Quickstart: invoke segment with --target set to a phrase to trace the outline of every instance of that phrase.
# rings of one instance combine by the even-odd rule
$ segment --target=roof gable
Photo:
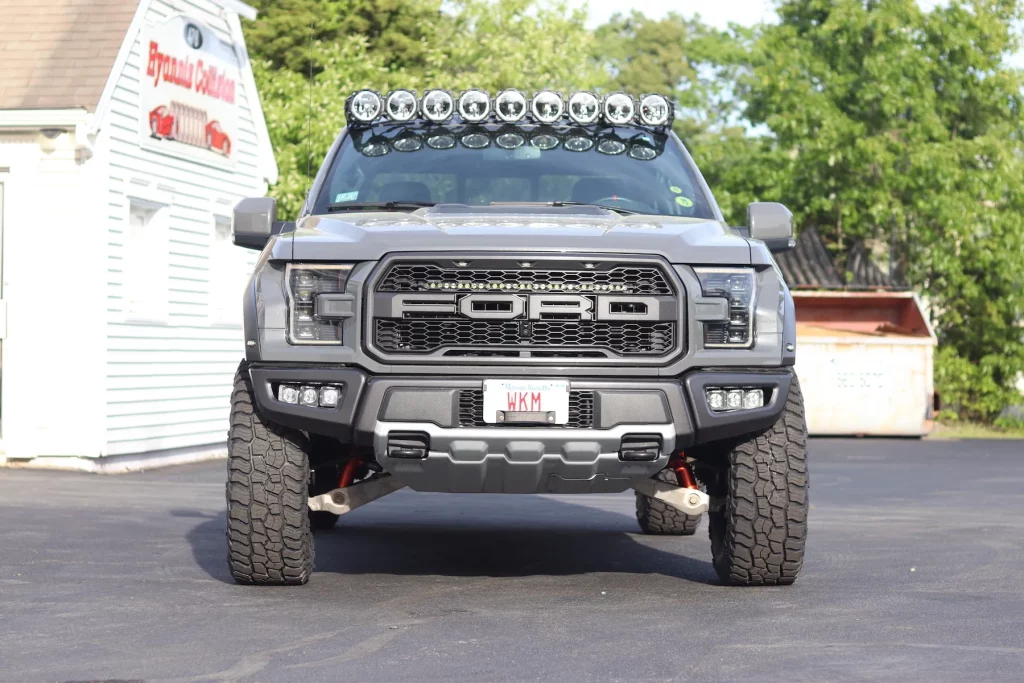
[[[0,25],[4,26],[5,38],[0,48],[0,109],[49,109],[82,108],[92,111],[96,108],[111,70],[139,4],[139,0],[4,0],[0,5]]]

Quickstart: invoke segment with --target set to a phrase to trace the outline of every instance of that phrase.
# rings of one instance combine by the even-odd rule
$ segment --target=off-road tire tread
[[[310,476],[308,455],[309,447],[302,433],[261,418],[255,409],[247,364],[243,360],[234,378],[230,427],[228,441],[228,480],[226,485],[228,560],[231,573],[237,583],[265,585],[301,585],[307,582],[313,570],[314,548],[308,513],[307,489]]]
[[[722,509],[709,512],[709,532],[712,543],[713,566],[722,581],[733,585],[788,585],[794,582],[802,566],[806,541],[808,504],[807,439],[803,400],[798,382],[794,376],[784,414],[770,429],[737,445],[728,453],[725,477],[725,503]]]
[[[702,515],[689,515],[657,499],[635,492],[636,515],[639,526],[644,534],[659,535],[674,535],[689,536],[695,534],[700,524]],[[668,468],[658,473],[655,478],[667,483],[679,486],[676,473]]]

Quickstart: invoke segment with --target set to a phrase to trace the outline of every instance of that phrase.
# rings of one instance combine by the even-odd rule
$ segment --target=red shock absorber
[[[356,471],[361,461],[355,457],[351,457],[345,465],[341,474],[339,482],[339,488],[344,488],[352,485],[356,475]]]
[[[690,467],[685,458],[685,453],[679,452],[670,458],[669,466],[676,474],[680,486],[692,489],[699,489],[698,485]]]

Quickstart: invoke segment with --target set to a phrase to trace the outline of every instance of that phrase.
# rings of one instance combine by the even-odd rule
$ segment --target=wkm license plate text
[[[542,420],[550,424],[566,424],[568,420],[569,398],[569,385],[568,381],[485,380],[483,394],[484,421],[491,424],[506,423],[519,420],[504,419],[513,412],[519,417],[524,413],[554,413],[554,420]]]

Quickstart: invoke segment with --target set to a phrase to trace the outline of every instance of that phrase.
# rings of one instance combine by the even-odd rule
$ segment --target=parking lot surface
[[[121,476],[0,470],[0,681],[142,680],[146,681],[703,680],[1022,680],[1024,670],[1024,443],[1011,441],[943,442],[868,440],[816,440],[811,442],[811,524],[806,566],[796,585],[786,588],[731,588],[716,584],[705,523],[693,538],[646,537],[636,532],[632,494],[592,496],[454,496],[401,491],[344,517],[335,530],[317,536],[317,572],[305,588],[236,587],[224,564],[223,462]]]

